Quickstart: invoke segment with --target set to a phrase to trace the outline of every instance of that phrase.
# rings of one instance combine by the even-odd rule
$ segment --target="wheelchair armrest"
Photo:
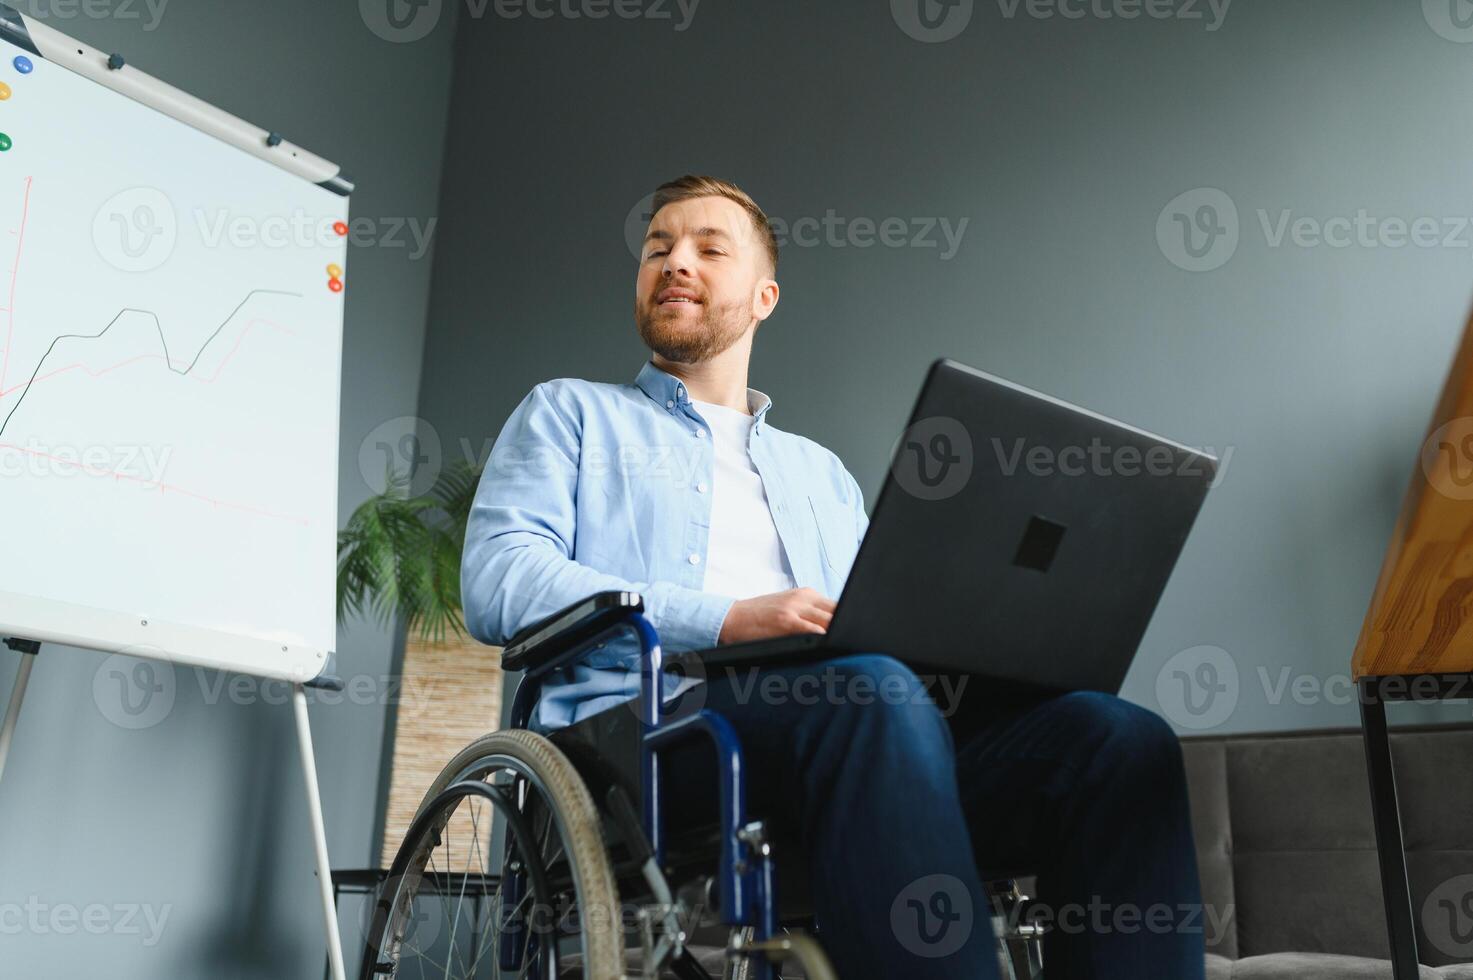
[[[502,665],[506,670],[545,672],[567,665],[584,652],[584,647],[607,630],[632,614],[644,611],[642,598],[637,592],[605,591],[579,601],[520,631],[509,640],[502,653]]]

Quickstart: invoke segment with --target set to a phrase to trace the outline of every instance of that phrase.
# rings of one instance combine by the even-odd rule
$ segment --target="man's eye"
[[[654,250],[647,254],[647,258],[653,258],[661,256],[667,253],[663,250]]]
[[[719,248],[708,248],[704,250],[704,254],[713,255],[721,255],[725,253]]]

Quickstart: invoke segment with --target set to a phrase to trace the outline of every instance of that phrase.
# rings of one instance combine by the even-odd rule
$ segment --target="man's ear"
[[[770,278],[759,279],[755,287],[753,301],[753,315],[758,322],[764,321],[771,315],[779,300],[780,290],[777,282]]]

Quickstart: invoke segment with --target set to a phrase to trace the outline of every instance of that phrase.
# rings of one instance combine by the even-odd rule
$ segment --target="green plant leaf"
[[[481,475],[478,467],[459,461],[446,467],[430,490],[421,496],[409,496],[409,476],[390,470],[386,475],[386,490],[366,500],[355,509],[338,537],[337,616],[340,623],[353,616],[366,616],[387,629],[401,622],[429,642],[443,643],[448,632],[459,638],[465,635],[460,584],[460,566],[467,522]]]

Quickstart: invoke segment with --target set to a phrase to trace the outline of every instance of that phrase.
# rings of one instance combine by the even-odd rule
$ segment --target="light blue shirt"
[[[508,418],[490,454],[470,513],[462,564],[462,597],[467,628],[480,641],[500,646],[525,627],[595,593],[607,590],[637,591],[666,651],[713,648],[733,598],[702,592],[710,528],[714,456],[710,432],[681,381],[647,361],[632,385],[558,379],[537,385]],[[749,409],[755,417],[747,449],[763,485],[787,561],[797,585],[838,598],[868,524],[860,489],[837,456],[811,440],[778,429],[765,421],[772,402],[765,394],[748,388]],[[577,664],[548,679],[534,721],[541,730],[561,727],[634,697],[638,690],[638,652],[631,638],[602,643]]]

